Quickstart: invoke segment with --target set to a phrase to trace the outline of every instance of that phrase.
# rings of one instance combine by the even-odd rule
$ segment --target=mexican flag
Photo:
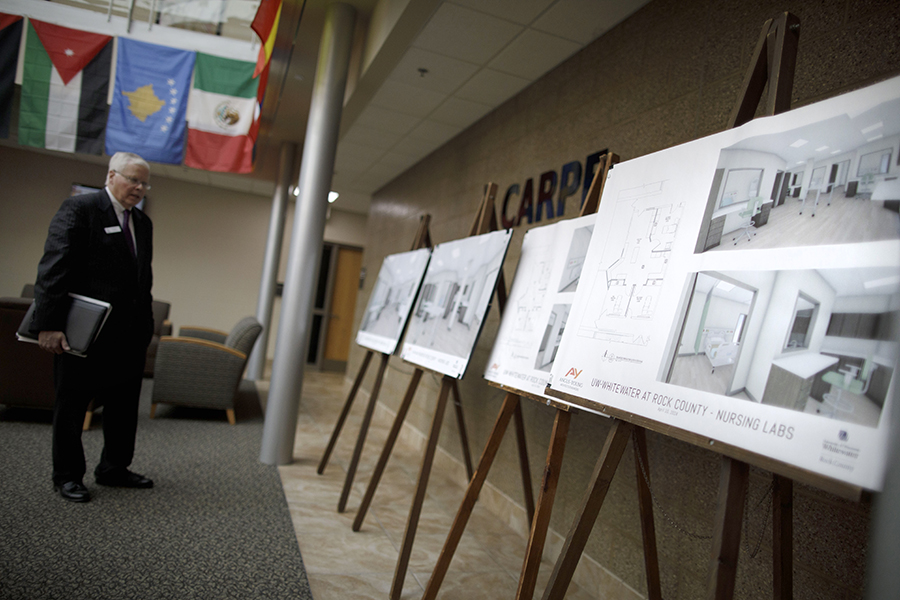
[[[257,96],[260,79],[253,77],[255,67],[254,63],[197,53],[194,75],[194,84],[190,94],[187,113],[188,129],[187,149],[184,162],[186,166],[210,171],[244,173],[252,171],[253,149],[255,142],[260,105]]]
[[[18,140],[20,144],[68,152],[101,154],[103,150],[103,137],[108,109],[107,101],[112,53],[111,37],[67,28],[31,19],[28,25],[22,82]]]

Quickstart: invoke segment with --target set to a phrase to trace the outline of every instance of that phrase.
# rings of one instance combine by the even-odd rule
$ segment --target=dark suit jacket
[[[35,286],[36,308],[30,330],[35,332],[64,330],[68,307],[68,293],[76,293],[109,302],[113,308],[99,337],[88,353],[87,359],[65,355],[57,367],[57,378],[64,371],[78,370],[79,376],[64,372],[62,382],[83,383],[124,369],[130,371],[132,362],[138,360],[143,365],[143,354],[153,333],[152,300],[152,224],[149,218],[138,209],[132,211],[137,257],[132,257],[122,231],[109,233],[120,226],[107,191],[102,191],[67,198],[51,222]]]

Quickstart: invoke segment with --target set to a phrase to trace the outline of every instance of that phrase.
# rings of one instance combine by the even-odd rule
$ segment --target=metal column
[[[264,373],[277,279],[281,251],[283,242],[286,210],[289,196],[289,188],[293,175],[293,168],[297,147],[297,143],[283,142],[281,150],[279,173],[279,180],[273,196],[268,235],[257,305],[256,317],[263,327],[248,361],[247,380],[262,380]]]
[[[306,346],[314,301],[315,281],[323,241],[328,195],[332,176],[348,69],[356,10],[348,4],[336,3],[329,6],[321,41],[299,177],[299,196],[297,200],[270,390],[267,404],[260,459],[265,464],[287,464],[292,461],[297,417],[302,386]]]

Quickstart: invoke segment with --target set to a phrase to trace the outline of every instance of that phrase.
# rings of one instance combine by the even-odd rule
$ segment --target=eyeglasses
[[[113,172],[119,175],[127,181],[133,186],[142,186],[146,192],[151,189],[151,185],[148,182],[139,180],[129,176],[125,175],[119,171],[113,170]]]

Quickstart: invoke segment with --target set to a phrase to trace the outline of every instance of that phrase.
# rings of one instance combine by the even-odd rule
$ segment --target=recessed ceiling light
[[[718,281],[715,287],[720,290],[724,292],[728,292],[734,289],[735,285],[728,283],[724,281]]]
[[[328,197],[328,202],[331,203],[335,202],[338,198],[339,197],[339,193],[334,191],[330,191]]]
[[[808,140],[803,140],[805,139],[800,138],[790,145],[790,147],[797,148],[801,147],[808,143]]]
[[[870,138],[867,138],[867,142],[871,142],[876,141],[882,138],[883,136],[883,134],[879,134],[875,136]]]
[[[900,275],[896,275],[887,277],[874,280],[866,281],[863,284],[865,289],[870,289],[880,287],[895,285],[900,283]]]
[[[815,149],[816,152],[821,152],[826,150],[830,147],[826,145]]]
[[[879,128],[883,127],[883,122],[880,121],[860,131],[864,134],[867,134]]]
[[[842,150],[838,149],[831,152],[832,155],[839,154],[841,151]]]

